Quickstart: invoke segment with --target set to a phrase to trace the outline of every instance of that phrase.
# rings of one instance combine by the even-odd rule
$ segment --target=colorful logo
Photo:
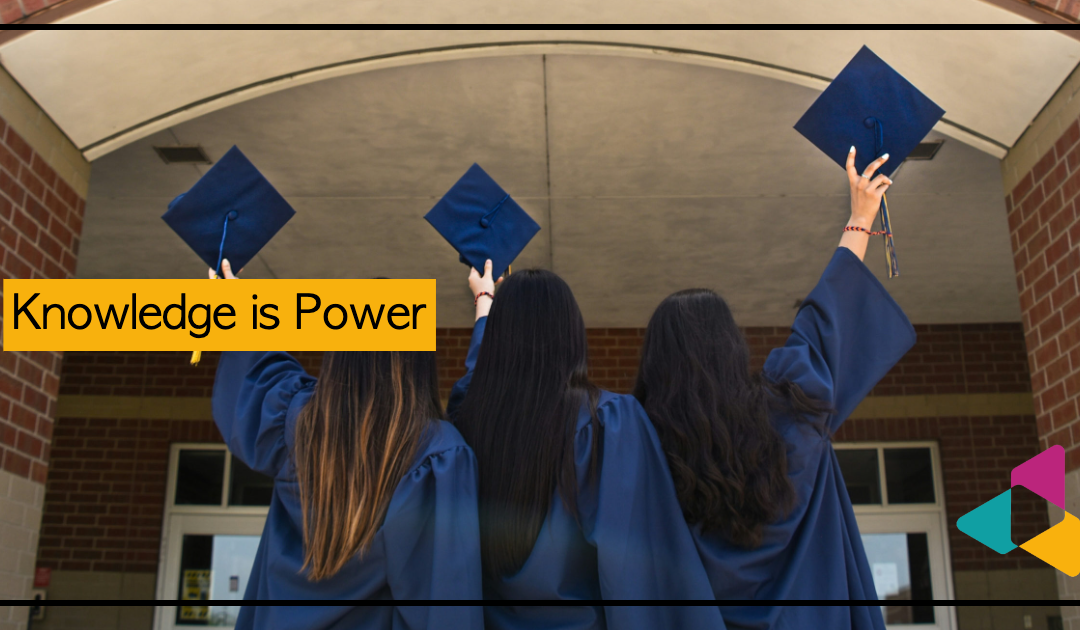
[[[1005,554],[1017,547],[1012,538],[1012,492],[1015,487],[1020,486],[1064,510],[1064,488],[1065,454],[1063,447],[1058,444],[1011,470],[1011,488],[957,519],[957,527],[964,533],[1000,554]],[[1071,577],[1080,575],[1080,519],[1066,511],[1062,521],[1018,546]]]

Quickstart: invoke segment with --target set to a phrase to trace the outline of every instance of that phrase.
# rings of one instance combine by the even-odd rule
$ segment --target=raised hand
[[[231,265],[227,259],[222,259],[222,271],[224,279],[238,279],[238,275],[243,272],[242,268],[235,276],[231,270]],[[210,280],[211,279],[217,279],[218,277],[212,268],[208,270]]]
[[[855,166],[856,147],[852,146],[849,153],[846,166],[851,194],[851,220],[848,225],[870,229],[877,215],[883,195],[888,188],[892,184],[892,180],[883,174],[879,174],[874,178],[874,174],[887,160],[889,156],[885,154],[870,164],[862,174],[857,173]]]
[[[498,280],[492,280],[492,262],[490,259],[485,262],[483,276],[475,268],[471,268],[468,282],[475,301],[476,315],[477,320],[487,315],[490,310],[491,305],[495,288],[503,279],[501,276]]]

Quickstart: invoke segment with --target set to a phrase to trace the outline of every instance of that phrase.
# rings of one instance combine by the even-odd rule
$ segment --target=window
[[[230,454],[222,444],[174,444],[171,449],[157,598],[181,600],[181,605],[157,608],[154,628],[168,630],[197,626],[221,628],[234,627],[241,602],[231,605],[221,603],[243,598],[258,548],[273,488],[273,480],[252,470]],[[212,600],[215,605],[199,605],[205,600]]]
[[[904,628],[955,628],[954,611],[949,607],[933,605],[933,599],[949,599],[953,598],[944,500],[936,442],[847,443],[834,446],[856,517],[879,599],[883,600],[882,612],[889,630]]]

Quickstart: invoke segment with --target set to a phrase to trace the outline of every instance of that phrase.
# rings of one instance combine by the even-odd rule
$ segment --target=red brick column
[[[22,352],[0,351],[0,599],[20,599],[29,595],[40,526],[57,404],[62,355],[55,352]],[[85,205],[84,199],[50,165],[49,160],[33,147],[55,153],[56,147],[48,145],[48,137],[40,128],[26,127],[36,145],[32,146],[5,118],[0,118],[0,280],[11,278],[69,278],[74,274]],[[15,628],[22,628],[23,613],[11,617]],[[17,101],[20,95],[8,92],[5,96]],[[0,283],[0,301],[5,297]]]
[[[0,118],[0,239],[3,254],[2,278],[69,278],[74,275],[85,202],[22,138]],[[14,474],[45,484],[62,355],[52,352],[0,352],[0,468]]]
[[[1080,469],[1080,424],[1077,420],[1080,397],[1080,296],[1078,292],[1077,275],[1080,270],[1080,224],[1076,200],[1080,187],[1080,124],[1075,120],[1007,196],[1006,201],[1030,366],[1039,434],[1043,448],[1059,444],[1066,449],[1066,470]]]

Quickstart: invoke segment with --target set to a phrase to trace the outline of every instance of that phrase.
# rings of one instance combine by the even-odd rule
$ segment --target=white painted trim
[[[765,77],[823,91],[831,80],[791,69],[709,54],[611,43],[551,43],[517,44],[511,43],[431,51],[422,51],[372,59],[362,59],[319,70],[304,70],[232,91],[141,124],[115,136],[91,145],[82,151],[86,161],[92,161],[130,143],[171,127],[233,105],[290,88],[334,78],[384,69],[438,62],[494,57],[549,54],[593,55],[651,59],[722,69]],[[946,120],[935,125],[934,130],[1002,159],[1008,151],[993,142],[979,137]]]

